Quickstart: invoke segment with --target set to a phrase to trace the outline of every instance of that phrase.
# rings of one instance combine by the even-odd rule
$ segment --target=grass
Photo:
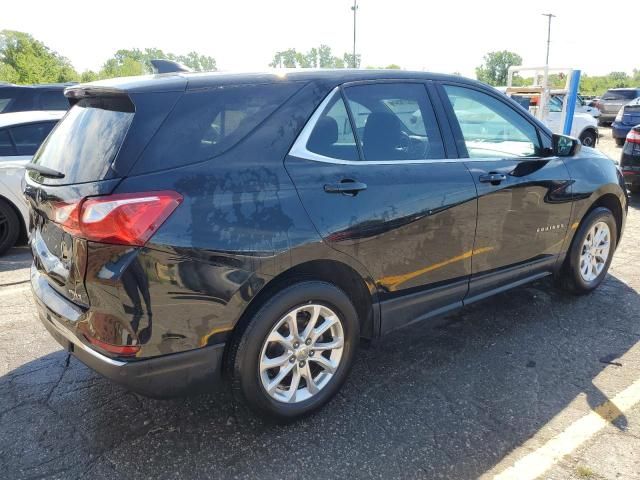
[[[589,467],[585,466],[579,466],[577,467],[576,468],[576,472],[580,478],[590,478],[594,476],[594,473]]]

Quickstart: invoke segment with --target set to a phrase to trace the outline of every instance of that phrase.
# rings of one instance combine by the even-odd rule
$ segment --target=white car
[[[31,160],[36,151],[52,129],[66,113],[65,111],[29,111],[0,114],[0,255],[7,251],[21,238],[27,239],[28,209],[22,194],[21,187],[25,164]]]
[[[598,128],[598,121],[592,114],[582,112],[575,110],[570,135],[580,140],[584,146],[595,147],[599,137]],[[549,103],[549,113],[542,121],[555,133],[562,133],[563,127],[561,124],[563,106],[562,101],[557,97],[552,97]]]

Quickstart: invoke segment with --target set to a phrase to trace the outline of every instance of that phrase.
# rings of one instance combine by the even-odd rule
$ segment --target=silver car
[[[601,112],[601,116],[599,118],[600,123],[612,123],[620,109],[625,105],[636,98],[640,97],[640,88],[614,88],[606,91],[606,92],[597,103],[596,106]]]

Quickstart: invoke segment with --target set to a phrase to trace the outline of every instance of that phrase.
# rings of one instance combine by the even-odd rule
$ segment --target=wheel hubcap
[[[270,397],[280,402],[291,403],[301,402],[315,395],[327,385],[339,367],[343,352],[344,336],[342,321],[333,310],[323,305],[309,304],[293,309],[278,321],[265,340],[260,357],[259,373],[262,385]]]
[[[598,222],[589,229],[582,246],[580,258],[580,274],[583,279],[588,282],[594,281],[602,272],[608,259],[610,251],[610,230],[608,225],[603,222]]]

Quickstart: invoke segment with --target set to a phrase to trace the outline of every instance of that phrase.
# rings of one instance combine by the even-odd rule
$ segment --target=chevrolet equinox
[[[515,102],[482,83],[458,77],[417,72],[337,70],[255,74],[180,73],[116,79],[72,86],[64,92],[73,106],[38,150],[25,175],[25,194],[30,204],[31,284],[42,323],[63,347],[96,371],[142,394],[164,397],[206,388],[226,378],[236,395],[260,414],[280,420],[294,419],[318,409],[336,394],[350,372],[360,339],[371,340],[413,323],[426,321],[514,287],[552,274],[567,291],[589,293],[603,281],[622,233],[628,208],[623,177],[611,159],[569,137],[555,135]]]

